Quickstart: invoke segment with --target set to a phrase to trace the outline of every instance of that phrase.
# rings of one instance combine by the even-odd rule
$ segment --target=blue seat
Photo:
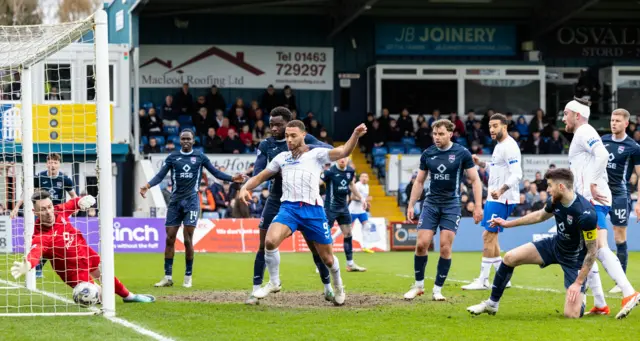
[[[422,154],[422,152],[421,148],[414,146],[407,148],[407,154],[411,154],[416,155]]]
[[[389,154],[402,154],[406,151],[405,150],[404,146],[398,147],[399,146],[394,146],[389,148]]]
[[[143,103],[142,107],[146,110],[148,111],[149,109],[154,107],[154,104],[151,102],[146,102],[144,103]]]
[[[199,151],[199,153],[203,153],[204,152],[204,148],[200,146],[197,146],[193,147],[193,150],[198,153]]]
[[[464,147],[468,148],[468,144],[467,139],[462,137],[458,137],[455,142],[463,146]]]
[[[200,144],[201,138],[200,140],[200,136],[195,136],[195,142],[196,144]]]
[[[374,159],[374,166],[378,167],[383,166],[386,164],[386,157],[384,156],[375,156]]]
[[[164,126],[163,129],[164,133],[168,135],[177,135],[179,132],[179,128],[174,126]]]
[[[181,126],[188,125],[192,125],[192,117],[189,115],[181,115],[178,117],[178,121]]]
[[[172,141],[176,146],[180,144],[180,139],[178,135],[170,135],[167,139],[168,141]]]
[[[491,145],[493,142],[490,136],[486,136],[485,138],[484,145]]]
[[[181,125],[180,130],[179,128],[180,132],[181,132],[186,129],[189,129],[195,132],[195,127],[192,125]],[[196,133],[198,133],[197,131]]]
[[[487,147],[483,147],[485,148],[482,148],[483,154],[486,155],[491,155],[492,153],[491,149]]]
[[[377,156],[383,156],[387,154],[388,152],[387,148],[385,147],[374,147],[372,150],[372,154],[374,157]]]
[[[151,136],[157,140],[157,144],[161,146],[163,146],[166,142],[166,140],[164,136]]]
[[[415,138],[411,137],[406,137],[402,139],[402,143],[407,146],[415,146],[416,142],[415,143]]]
[[[145,145],[148,144],[149,140],[148,142],[148,137],[146,136],[142,136],[141,139],[141,145]]]
[[[388,148],[397,147],[404,147],[404,144],[401,142],[389,142],[386,144]]]

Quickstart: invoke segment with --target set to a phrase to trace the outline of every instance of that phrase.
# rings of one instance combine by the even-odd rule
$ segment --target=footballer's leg
[[[158,287],[168,287],[173,286],[172,275],[172,271],[175,249],[175,242],[178,231],[181,224],[184,219],[184,213],[181,209],[180,202],[170,202],[167,208],[167,215],[165,224],[166,228],[165,250],[164,259],[164,278],[153,286]]]
[[[36,278],[44,278],[43,273],[43,268],[46,263],[47,263],[47,259],[45,258],[41,258],[40,262],[37,264],[35,269],[36,271]]]
[[[312,239],[319,256],[324,264],[329,269],[333,282],[334,293],[333,300],[334,305],[343,305],[345,301],[346,297],[340,271],[339,260],[333,253],[332,248],[332,244],[326,242],[331,239],[330,235],[326,238],[315,238],[307,232],[305,231],[309,239]],[[316,241],[316,239],[323,239],[325,240]]]
[[[368,215],[367,213],[364,213],[356,215],[357,219],[361,222],[362,228],[362,230],[370,231],[370,228],[368,219]],[[363,252],[370,253],[375,253],[375,251],[369,248],[363,246],[363,249],[362,247]],[[354,214],[353,216],[352,214],[352,221],[355,222],[355,219],[353,218]]]
[[[428,250],[438,225],[440,213],[438,209],[431,206],[425,206],[421,214],[418,224],[418,233],[414,257],[414,271],[415,281],[409,291],[404,294],[404,300],[411,300],[418,296],[424,295],[424,284],[425,270],[428,259]]]
[[[254,261],[253,276],[253,285],[250,296],[245,302],[247,304],[259,304],[258,298],[257,298],[252,294],[260,288],[263,282],[266,267],[265,256],[265,241],[268,229],[280,208],[280,201],[267,198],[261,217],[259,225],[259,238],[260,236],[259,247]]]
[[[583,316],[585,312],[586,302],[586,281],[581,289],[580,297],[573,302],[569,300],[568,294],[565,299],[564,312],[564,316],[568,318],[579,318]],[[570,266],[564,263],[561,264],[564,274],[564,285],[566,291],[574,283],[578,276],[583,259],[579,259],[581,260]]]
[[[435,301],[445,301],[446,299],[442,294],[442,288],[448,275],[451,265],[452,251],[452,247],[457,231],[461,217],[461,207],[448,207],[440,209],[442,213],[441,215],[439,224],[440,230],[440,255],[437,267],[437,273],[432,293],[432,299]]]
[[[129,291],[120,280],[116,277],[114,277],[114,288],[115,294],[122,298],[124,303],[152,303],[156,300],[153,295],[145,294],[135,294]],[[101,280],[100,263],[100,259],[96,252],[92,249],[90,249],[90,258],[91,270],[90,274],[92,278],[99,281]]]
[[[303,235],[306,243],[312,255],[314,263],[316,266],[316,271],[319,273],[321,281],[324,287],[323,291],[324,293],[325,300],[329,301],[333,301],[334,297],[334,293],[331,284],[331,277],[329,269],[323,262],[315,246],[315,243],[311,240],[304,234]]]
[[[366,268],[357,265],[353,260],[353,247],[352,224],[351,216],[348,212],[344,212],[339,214],[338,219],[338,223],[344,237],[343,245],[347,264],[346,269],[349,272],[365,272]]]
[[[628,197],[614,197],[612,201],[612,208],[609,213],[613,227],[614,237],[617,251],[616,254],[621,264],[623,270],[626,274],[628,260],[627,239],[626,227],[627,229],[629,215],[631,211],[631,199]],[[623,291],[617,285],[608,292],[610,293],[620,293]]]
[[[192,277],[194,257],[194,252],[193,237],[196,226],[184,225],[183,234],[184,243],[185,247],[185,273],[184,278],[183,287],[188,288],[192,288]]]

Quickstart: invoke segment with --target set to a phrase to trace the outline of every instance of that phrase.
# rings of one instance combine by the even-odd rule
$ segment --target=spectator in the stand
[[[264,122],[268,122],[269,120],[269,116],[265,117],[264,111],[260,108],[259,108],[257,109],[256,109],[254,114],[255,116],[255,122],[261,120]]]
[[[239,137],[242,142],[247,148],[252,149],[253,145],[253,135],[248,124],[244,124],[242,127],[241,133],[240,133]]]
[[[156,153],[160,153],[161,151],[161,147],[159,146],[155,137],[151,137],[149,140],[149,143],[143,147],[143,151],[145,154]]]
[[[332,145],[333,145],[333,141],[334,142],[332,138],[328,136],[328,132],[325,128],[321,128],[320,133],[320,137],[319,135],[318,140],[327,144]]]
[[[458,117],[457,112],[451,112],[450,117],[450,121],[455,124],[454,135],[457,136],[465,136],[465,126],[461,119]]]
[[[211,114],[219,110],[225,111],[226,107],[226,103],[223,96],[219,92],[217,85],[213,85],[210,90],[206,97],[206,102],[208,110]]]
[[[207,108],[207,105],[205,97],[205,96],[200,95],[202,96],[198,96],[195,104],[194,105],[194,111],[198,112],[200,109],[201,108]]]
[[[142,136],[148,136],[149,134],[149,119],[146,113],[145,109],[141,108],[139,111],[139,117],[138,115],[140,130],[140,132]]]
[[[233,198],[231,191],[231,187],[229,182],[225,181],[222,185],[216,183],[210,188],[213,194],[216,207],[216,212],[218,212],[221,218],[225,218],[228,210],[231,198]]]
[[[261,120],[257,120],[255,125],[253,129],[253,141],[255,145],[257,145],[263,140],[266,138],[266,133],[267,129],[264,123],[265,122]]]
[[[285,107],[292,111],[295,110],[297,111],[297,104],[295,95],[293,93],[292,89],[289,85],[285,85],[283,92],[283,95],[281,99],[281,105]]]
[[[193,104],[193,98],[189,90],[189,83],[183,83],[182,87],[174,97],[176,107],[177,107],[181,115],[187,115],[191,112]]]
[[[425,119],[421,124],[419,128],[416,133],[416,142],[417,146],[424,150],[432,145],[433,145],[432,130]]]
[[[551,137],[548,142],[548,153],[551,154],[563,154],[564,152],[564,142],[558,130],[554,130]]]
[[[213,121],[209,115],[206,107],[201,107],[197,114],[193,115],[193,123],[196,130],[196,135],[201,137],[205,135],[210,127],[213,127]]]
[[[386,137],[385,132],[381,129],[381,124],[378,120],[374,120],[371,131],[367,131],[367,135],[370,135],[370,139],[368,141],[369,145],[368,145],[366,150],[371,151],[373,147],[382,147],[385,143]]]
[[[293,109],[295,110],[291,110],[292,115],[292,119],[294,120],[298,119],[298,114],[297,110]]]
[[[235,121],[231,124],[234,126],[238,129],[241,129],[242,126],[246,124],[249,126],[250,122],[246,116],[245,111],[244,109],[240,108],[236,108],[235,113]]]
[[[213,121],[212,122],[213,127],[217,130],[218,129],[223,125],[223,122],[225,118],[223,110],[219,109],[215,111],[215,117]]]
[[[640,144],[640,131],[635,131],[633,134],[633,138],[635,142]]]
[[[162,108],[162,114],[163,124],[166,126],[174,126],[179,127],[178,118],[179,114],[178,109],[174,108],[173,101],[173,96],[169,95],[165,97],[165,102]]]
[[[533,183],[536,184],[538,191],[543,192],[541,191],[546,191],[548,186],[547,183],[546,179],[543,178],[542,173],[538,171],[535,175],[535,179]]]
[[[440,119],[440,114],[441,116],[440,110],[436,109],[435,108],[432,112],[432,114],[428,121],[429,128],[430,127],[432,127],[433,123],[439,119]]]
[[[211,153],[215,154],[223,152],[223,142],[220,137],[216,135],[216,130],[212,127],[210,127],[207,132],[207,134],[203,142],[203,146],[206,153]]]
[[[416,118],[416,122],[415,126],[419,129],[422,125],[422,122],[428,122],[422,113],[419,113]]]
[[[203,218],[208,218],[209,214],[215,212],[216,208],[215,200],[213,194],[209,188],[207,188],[207,182],[200,182],[198,194],[200,205],[200,209]]]
[[[474,141],[471,143],[471,147],[470,150],[471,154],[482,155],[483,153],[482,147],[478,141]]]
[[[150,108],[148,114],[148,134],[151,135],[163,135],[163,127],[161,119],[158,117],[154,108]]]
[[[518,145],[521,152],[522,154],[523,148],[523,144],[521,140],[520,139],[520,133],[516,130],[509,132],[509,135],[515,140]]]
[[[532,135],[527,140],[524,146],[524,153],[527,154],[539,155],[540,154],[547,154],[547,145],[541,137],[541,133],[538,131],[534,131]]]
[[[310,128],[308,131],[308,133],[317,138],[320,136],[320,132],[323,127],[318,121],[317,119],[312,119],[310,124]]]
[[[520,203],[516,205],[513,216],[521,217],[522,216],[526,215],[528,211],[531,211],[531,206],[526,200],[526,195],[524,194],[520,194]]]
[[[401,113],[396,123],[401,133],[404,137],[414,136],[415,132],[414,122],[407,108],[404,108]]]
[[[312,111],[308,111],[306,117],[302,120],[305,126],[305,128],[308,132],[309,131],[311,126],[311,122],[314,118],[314,115]]]
[[[166,144],[164,150],[165,152],[170,153],[174,151],[175,151],[175,145],[173,141],[169,140]]]
[[[258,119],[256,117],[256,113],[259,109],[260,111],[259,105],[257,100],[252,100],[250,106],[249,111],[245,113],[247,115],[245,115],[249,121],[254,122]]]
[[[58,101],[62,100],[62,98],[58,91],[57,87],[53,86],[52,86],[49,91],[45,96],[45,100],[50,101]]]
[[[229,118],[224,117],[223,120],[222,125],[217,129],[216,130],[217,135],[223,140],[228,136],[229,132],[229,131],[234,130],[235,132],[235,128],[230,125]]]
[[[254,195],[252,196],[252,200],[249,206],[250,214],[251,218],[260,218],[264,207],[260,201],[260,199],[259,195]]]
[[[162,190],[162,194],[166,204],[168,204],[169,203],[172,192],[172,183],[170,179],[167,183],[167,187],[166,185]]]
[[[540,200],[534,203],[531,208],[532,211],[537,211],[543,209],[545,205],[548,198],[548,193],[545,191],[541,191],[540,193],[539,191],[539,196]]]
[[[516,130],[516,124],[514,120],[513,119],[513,115],[511,112],[507,112],[506,115],[507,120],[508,124],[507,129],[508,132],[511,132]]]
[[[270,84],[267,88],[264,94],[262,95],[261,102],[260,106],[268,113],[270,113],[272,109],[278,106],[279,102],[279,100],[274,88],[273,85]]]
[[[473,110],[469,110],[467,113],[467,115],[465,125],[465,131],[468,135],[474,128],[474,124],[477,120],[475,116],[475,112]]]
[[[262,205],[265,205],[266,201],[268,198],[270,194],[268,188],[266,187],[262,189],[260,193],[260,201]]]
[[[473,217],[473,213],[475,209],[475,202],[471,201],[468,201],[464,207],[464,208],[461,213],[462,217]]]
[[[538,109],[529,124],[529,133],[530,135],[536,132],[542,133],[545,127],[544,116],[544,112],[540,109]]]
[[[224,139],[223,144],[223,149],[224,153],[231,154],[239,154],[243,152],[245,148],[243,143],[239,138],[235,130],[231,129],[228,132],[228,136]]]
[[[473,128],[468,134],[468,145],[470,145],[475,141],[479,141],[484,142],[485,140],[485,136],[484,131],[481,126],[481,121],[476,120],[475,119]]]
[[[399,128],[395,119],[391,119],[389,122],[389,130],[388,134],[387,139],[390,142],[400,142],[403,136],[403,135]]]
[[[492,109],[488,109],[485,113],[481,120],[481,127],[485,136],[490,136],[489,125],[490,117],[494,115],[495,113],[496,112]]]
[[[366,153],[370,152],[369,148],[371,144],[369,139],[371,139],[369,134],[365,134],[364,136],[360,138],[359,142],[361,147],[363,147]],[[371,132],[375,118],[373,113],[369,112],[367,114],[366,120],[363,122],[367,128],[368,132]]]
[[[387,108],[383,108],[382,110],[382,114],[381,115],[377,120],[379,122],[379,126],[382,132],[386,135],[389,131],[389,123],[391,119],[389,110]]]
[[[526,193],[529,189],[529,187],[531,183],[529,180],[524,180],[524,181],[520,183],[520,193]]]
[[[227,116],[230,120],[232,125],[234,121],[235,123],[236,117],[236,110],[239,108],[243,110],[245,113],[248,109],[245,104],[243,99],[239,97],[237,97],[235,102],[231,107],[229,111]]]
[[[531,183],[529,186],[529,190],[526,192],[525,196],[527,203],[531,204],[532,206],[535,202],[540,201],[540,196],[539,192],[535,183]]]
[[[520,136],[525,138],[529,136],[529,130],[528,125],[526,122],[526,118],[522,114],[518,119],[516,123],[516,128],[520,135]]]
[[[634,135],[633,134],[637,129],[637,124],[630,122],[629,125],[626,130],[626,134],[630,136]]]

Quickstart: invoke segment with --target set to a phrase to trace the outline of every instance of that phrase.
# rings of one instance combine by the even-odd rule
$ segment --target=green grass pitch
[[[409,252],[396,253],[356,254],[354,259],[369,270],[365,273],[342,273],[347,293],[347,304],[336,308],[322,299],[322,286],[315,271],[310,254],[283,254],[281,269],[283,292],[268,297],[258,306],[247,306],[243,304],[251,286],[254,254],[196,254],[194,269],[194,288],[186,289],[181,287],[185,256],[178,254],[174,266],[174,288],[152,288],[163,275],[163,256],[159,254],[116,254],[116,274],[132,292],[155,294],[159,301],[154,304],[123,304],[118,297],[117,316],[175,340],[537,340],[637,340],[640,333],[640,307],[626,319],[618,321],[613,316],[619,309],[621,301],[619,296],[608,298],[612,316],[587,316],[578,320],[567,320],[562,315],[564,297],[562,272],[558,265],[540,270],[537,266],[524,266],[516,269],[512,281],[515,287],[506,291],[497,315],[472,317],[464,309],[487,298],[490,291],[464,292],[459,286],[478,275],[481,255],[477,253],[454,253],[449,279],[443,290],[448,302],[430,302],[430,290],[435,274],[438,254],[430,254],[427,268],[426,293],[412,302],[403,301],[402,296],[413,282],[413,255]],[[77,316],[73,317],[0,317],[0,340],[149,340],[151,339],[98,316]],[[36,295],[27,296],[26,291],[0,289],[0,307],[6,311],[6,305],[33,305],[50,312],[52,300]],[[640,288],[640,275],[635,271],[640,263],[640,253],[631,253],[629,264],[629,276],[632,283]],[[71,290],[59,284],[48,284],[47,289],[69,296]],[[48,281],[60,282],[47,264],[45,275]],[[606,292],[614,285],[606,273],[601,271]],[[0,278],[7,279],[7,269],[1,269]],[[338,254],[343,270],[344,254]],[[588,309],[592,304],[592,298],[588,299]]]

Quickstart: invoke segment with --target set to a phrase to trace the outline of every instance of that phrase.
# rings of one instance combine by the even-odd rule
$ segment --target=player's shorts
[[[438,207],[424,204],[418,225],[418,230],[423,229],[432,230],[437,233],[438,226],[442,230],[448,230],[457,233],[458,228],[461,216],[461,206]]]
[[[259,224],[259,228],[264,230],[268,230],[268,229],[276,215],[277,215],[281,205],[280,199],[271,197],[268,197],[265,203]]]
[[[565,255],[557,249],[557,237],[550,237],[541,239],[533,243],[542,259],[543,263],[540,267],[544,268],[552,264],[559,264],[563,270],[564,274],[564,285],[566,289],[574,283],[582,266],[586,252],[583,248],[578,255],[570,256]],[[586,280],[582,287],[582,292],[586,292]]]
[[[600,229],[607,229],[607,220],[606,218],[610,210],[610,206],[594,205],[595,211],[596,211],[597,223],[597,228]]]
[[[288,226],[294,234],[298,230],[309,240],[321,244],[332,244],[331,230],[327,222],[326,216],[323,207],[300,202],[286,202],[282,202],[279,212],[273,220],[273,223],[279,223]]]
[[[326,211],[327,221],[330,227],[332,227],[334,222],[338,221],[338,225],[351,225],[352,223],[352,219],[351,214],[347,211],[338,212],[329,210]]]
[[[357,220],[361,222],[359,223],[363,223],[367,221],[368,221],[369,217],[367,213],[353,214],[352,212],[351,217],[352,222],[354,222]]]
[[[512,213],[516,206],[515,204],[506,204],[498,202],[492,201],[487,201],[485,205],[483,219],[481,224],[487,231],[492,232],[503,232],[503,227],[499,226],[491,227],[489,221],[494,218],[501,218],[506,220]]]
[[[628,221],[632,207],[632,202],[630,196],[621,196],[617,197],[613,197],[611,209],[609,213],[611,220],[613,226],[625,227],[628,225]]]
[[[189,226],[196,226],[200,212],[199,199],[197,195],[178,201],[170,201],[167,210],[167,214],[165,226],[170,227],[180,227],[180,225]]]

